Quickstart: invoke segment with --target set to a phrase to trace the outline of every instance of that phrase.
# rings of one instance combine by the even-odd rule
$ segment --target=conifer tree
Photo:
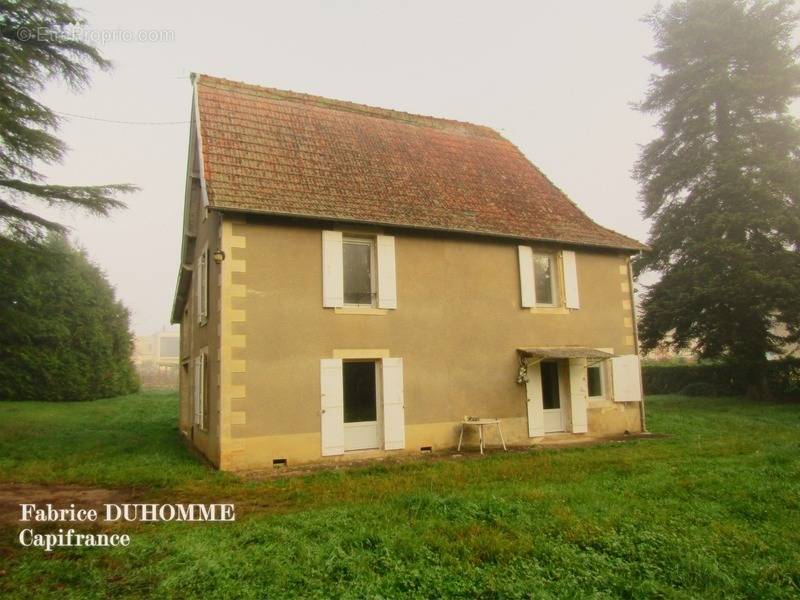
[[[99,215],[107,215],[109,210],[125,206],[114,196],[120,192],[129,192],[136,189],[131,185],[66,186],[47,183],[34,164],[38,161],[48,163],[59,162],[64,158],[65,146],[54,134],[59,121],[58,116],[34,97],[49,80],[60,78],[76,89],[88,84],[90,66],[107,69],[110,65],[93,46],[77,38],[75,31],[85,24],[78,12],[66,4],[56,0],[0,0],[0,122],[0,236],[31,241],[40,240],[46,231],[64,231],[63,226],[32,211],[28,206],[32,201],[60,207],[74,207]]]
[[[658,115],[661,135],[644,147],[634,172],[640,185],[644,216],[653,219],[649,242],[652,249],[636,262],[637,273],[649,270],[659,273],[661,278],[644,293],[640,334],[644,350],[652,349],[666,340],[675,347],[695,346],[702,357],[727,359],[753,394],[768,395],[764,370],[768,353],[780,354],[787,343],[797,342],[800,335],[800,128],[789,107],[800,94],[799,52],[792,39],[799,17],[789,0],[684,0],[656,9],[647,19],[655,32],[656,52],[649,58],[659,69],[639,110]]]

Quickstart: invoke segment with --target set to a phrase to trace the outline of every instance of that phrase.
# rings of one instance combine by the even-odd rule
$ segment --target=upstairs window
[[[518,249],[521,301],[522,307],[534,310],[540,307],[547,309],[580,309],[579,299],[576,252],[572,251],[548,252],[534,252],[531,247],[520,245]]]
[[[553,254],[533,254],[533,265],[536,305],[543,306],[555,306],[557,303],[556,281],[557,263]]]
[[[375,248],[374,239],[368,238],[358,238],[344,237],[343,242],[343,299],[345,305],[370,307],[374,306],[376,294],[375,289],[375,277],[374,260]]]
[[[395,237],[378,234],[373,236],[353,235],[344,235],[339,231],[323,230],[322,235],[322,275],[323,307],[338,308],[346,307],[356,313],[361,311],[368,312],[378,309],[397,309],[396,273],[395,268]]]

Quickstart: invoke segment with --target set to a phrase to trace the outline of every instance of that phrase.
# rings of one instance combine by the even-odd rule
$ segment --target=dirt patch
[[[26,503],[39,505],[52,504],[54,508],[69,508],[71,503],[77,508],[89,508],[100,509],[104,503],[117,503],[132,502],[136,500],[135,495],[127,490],[53,484],[49,485],[10,483],[0,483],[0,525],[15,525],[19,523],[21,513],[20,504]]]

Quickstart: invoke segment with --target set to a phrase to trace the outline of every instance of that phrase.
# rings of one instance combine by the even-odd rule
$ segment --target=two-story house
[[[508,141],[487,127],[377,108],[195,75],[180,269],[172,316],[181,326],[180,429],[209,460],[221,469],[240,469],[455,447],[464,415],[499,418],[509,443],[529,446],[551,435],[598,435],[642,431],[644,420],[629,258],[645,246],[593,222]]]

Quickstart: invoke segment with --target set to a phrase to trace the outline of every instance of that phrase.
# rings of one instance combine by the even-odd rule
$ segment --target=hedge
[[[723,364],[697,364],[664,366],[651,364],[643,366],[643,385],[646,394],[724,395],[734,395],[743,394],[746,390],[746,382],[739,380],[730,366]],[[770,388],[776,395],[800,397],[800,359],[790,358],[768,363],[767,375]]]

